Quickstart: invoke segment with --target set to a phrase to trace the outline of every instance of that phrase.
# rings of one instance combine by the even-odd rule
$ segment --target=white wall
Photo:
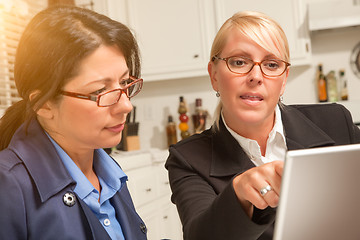
[[[344,68],[348,79],[349,97],[350,100],[360,100],[360,96],[359,92],[360,88],[360,79],[355,76],[350,67],[350,58],[352,50],[360,41],[360,27],[354,27],[348,28],[315,32],[311,33],[312,51],[312,66],[295,67],[290,70],[290,75],[288,79],[287,88],[284,97],[285,103],[311,103],[316,102],[315,80],[314,77],[316,68],[318,63],[323,63],[324,73],[327,74],[330,70],[334,70],[338,73],[339,69]]]
[[[203,98],[203,105],[212,115],[214,111],[218,101],[212,88],[208,76],[203,77],[149,82],[145,82],[142,92],[132,100],[133,104],[137,107],[137,120],[140,121],[140,143],[142,149],[157,148],[166,149],[166,138],[165,127],[167,120],[169,114],[173,115],[176,123],[179,123],[177,110],[179,101],[179,96],[184,96],[189,108],[190,116],[194,111],[194,103],[196,98]],[[360,101],[360,79],[355,76],[352,71],[349,64],[351,51],[360,40],[360,27],[329,30],[312,33],[311,37],[312,43],[312,65],[291,68],[286,91],[284,95],[284,102],[287,104],[302,103],[314,103],[317,101],[314,78],[316,68],[318,63],[322,62],[325,74],[331,70],[337,71],[341,68],[345,68],[348,79],[349,97],[351,101],[355,100]]]

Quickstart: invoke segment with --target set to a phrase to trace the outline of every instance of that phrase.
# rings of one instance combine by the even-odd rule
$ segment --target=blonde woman
[[[284,158],[287,150],[356,143],[360,143],[360,130],[353,124],[349,111],[339,104],[317,105],[300,105],[286,106],[279,101],[284,92],[290,65],[289,49],[286,37],[279,24],[264,14],[253,12],[239,12],[225,22],[215,37],[211,51],[211,57],[208,68],[212,86],[220,100],[216,113],[216,120],[212,128],[169,147],[170,154],[166,163],[172,190],[172,201],[176,204],[183,226],[184,240],[217,240],[262,239],[272,239],[273,226],[279,197]]]

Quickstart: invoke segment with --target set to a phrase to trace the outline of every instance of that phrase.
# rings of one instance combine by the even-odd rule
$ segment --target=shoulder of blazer
[[[175,148],[181,147],[185,145],[191,144],[195,142],[202,141],[206,141],[210,139],[215,133],[215,132],[213,129],[213,127],[209,128],[211,129],[207,129],[200,133],[192,135],[189,137],[184,139],[173,145],[171,145],[177,147]]]
[[[15,166],[19,164],[22,164],[22,162],[19,158],[12,150],[7,148],[1,151],[0,152],[0,165],[4,170],[9,171]]]
[[[317,104],[295,105],[286,105],[281,108],[283,125],[288,144],[295,141],[297,143],[288,149],[318,147],[323,146],[348,144],[357,142],[360,137],[360,130],[355,128],[352,120],[350,112],[342,105],[334,103],[328,104]]]
[[[340,122],[352,125],[353,123],[350,111],[340,104],[334,103],[329,103],[327,104],[313,104],[297,105],[293,105],[285,106],[283,109],[284,114],[296,110],[300,112],[310,120],[319,126],[323,125],[325,122],[329,122],[336,123]]]
[[[314,113],[318,113],[315,115],[319,115],[319,113],[327,115],[340,114],[344,114],[345,112],[349,112],[343,105],[336,103],[326,103],[324,104],[301,104],[289,105],[285,105],[285,110],[288,108],[294,108],[298,110],[304,114],[308,116],[312,116]]]

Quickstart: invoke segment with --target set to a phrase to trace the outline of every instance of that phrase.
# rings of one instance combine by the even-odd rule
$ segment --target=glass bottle
[[[324,73],[323,75],[322,64],[319,64],[316,76],[318,91],[318,98],[319,102],[327,102],[328,100],[327,86],[327,82]]]
[[[176,126],[171,115],[169,115],[168,118],[168,122],[166,127],[167,139],[168,147],[173,144],[177,143],[177,133]]]
[[[180,96],[179,101],[178,113],[180,114],[179,119],[180,121],[179,128],[181,132],[180,134],[182,139],[184,139],[190,136],[190,134],[188,130],[189,129],[188,120],[189,119],[186,113],[187,113],[187,109],[186,104],[184,100],[183,96]]]
[[[337,81],[336,76],[334,71],[330,71],[327,75],[326,77],[327,81],[328,99],[328,101],[332,102],[336,102],[338,99],[338,94]]]
[[[345,70],[343,69],[342,68],[339,72],[339,78],[341,86],[340,94],[341,100],[345,100],[344,101],[348,100],[348,95],[347,80],[345,76]]]
[[[203,110],[202,105],[202,99],[198,98],[195,101],[195,114],[192,115],[194,128],[194,133],[201,133],[204,129],[205,131],[206,117],[206,112]]]

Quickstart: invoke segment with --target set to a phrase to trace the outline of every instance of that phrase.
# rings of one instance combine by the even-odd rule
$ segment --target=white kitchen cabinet
[[[207,65],[212,42],[217,30],[225,20],[237,11],[246,10],[254,10],[263,12],[271,16],[280,23],[287,35],[290,47],[291,62],[293,66],[299,65],[310,64],[311,52],[311,47],[306,16],[306,6],[302,0],[280,0],[276,1],[258,0],[249,1],[227,0],[184,0],[180,1],[174,0],[107,0],[107,15],[128,25],[135,34],[139,44],[142,58],[142,76],[145,81],[152,81],[168,79],[180,79],[186,77],[207,76]]]
[[[146,225],[148,230],[147,235],[148,239],[151,240],[169,239],[174,240],[179,240],[183,239],[182,234],[181,225],[175,205],[169,203],[170,195],[165,195],[157,200],[152,202],[148,204],[144,207],[137,208],[137,212],[142,218]]]
[[[75,4],[78,6],[89,9],[93,10],[99,13],[104,14],[106,15],[108,11],[107,10],[107,1],[101,0],[75,0]]]
[[[182,227],[175,205],[170,201],[171,193],[167,171],[164,167],[164,164],[167,157],[167,151],[161,151],[156,154],[145,151],[121,152],[113,152],[112,156],[120,165],[128,177],[128,187],[134,203],[137,212],[141,217],[145,223],[148,229],[148,240],[158,240],[162,239],[181,240],[182,239]]]
[[[360,0],[345,0],[321,1],[312,1],[308,0],[309,18],[309,27],[310,31],[314,31],[321,30],[341,28],[345,27],[360,26]]]
[[[161,229],[163,229],[163,231],[159,233],[159,238],[156,239],[164,239],[179,240],[183,239],[182,234],[181,222],[180,221],[177,210],[174,204],[168,204],[169,198],[170,200],[170,195],[164,195],[159,201],[160,206],[161,210],[158,214],[159,214],[159,218]]]
[[[209,58],[210,46],[215,33],[215,21],[213,11],[213,5],[212,1],[204,0],[184,0],[180,1],[176,0],[126,0],[123,5],[126,9],[127,20],[126,22],[135,34],[139,44],[142,58],[142,75],[145,81],[201,76],[207,75],[207,65]],[[109,16],[118,19],[116,12],[112,6],[116,6],[120,11],[119,4],[112,0],[108,0]]]
[[[306,15],[306,4],[301,0],[278,0],[276,1],[260,0],[242,1],[236,0],[215,0],[216,17],[218,28],[230,17],[236,12],[241,11],[249,10],[262,12],[268,15],[277,21],[283,28],[287,36],[289,44],[290,50],[291,63],[293,66],[300,65],[310,64],[311,56],[311,49],[310,39]]]

